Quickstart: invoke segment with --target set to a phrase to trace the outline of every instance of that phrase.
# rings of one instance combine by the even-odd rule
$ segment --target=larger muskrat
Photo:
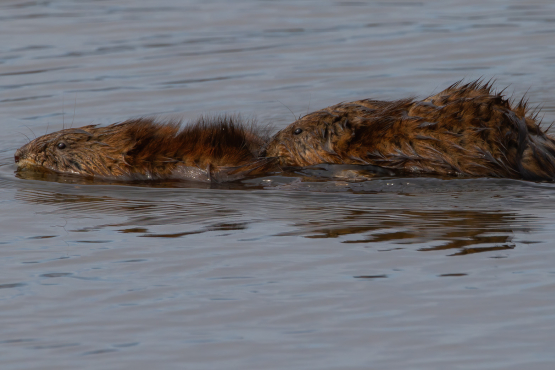
[[[217,117],[210,119],[201,118],[195,123],[180,129],[179,122],[159,123],[150,118],[134,119],[104,127],[93,125],[78,128],[66,129],[39,137],[17,150],[14,156],[19,169],[46,169],[54,172],[123,180],[176,179],[210,182],[218,182],[235,180],[248,176],[266,173],[276,166],[275,160],[271,158],[260,158],[258,154],[268,139],[261,129],[257,129],[253,124],[243,124],[235,117]]]
[[[304,116],[276,134],[267,147],[265,155],[269,157],[278,157],[281,166],[306,166],[325,163],[360,164],[373,165],[405,173],[501,177],[530,180],[555,181],[555,140],[540,128],[537,115],[530,113],[524,100],[514,104],[499,93],[494,93],[490,84],[477,81],[466,84],[456,83],[443,91],[420,101],[409,99],[393,101],[362,100],[338,104]]]

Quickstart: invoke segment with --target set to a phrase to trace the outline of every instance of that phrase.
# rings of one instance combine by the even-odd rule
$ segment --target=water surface
[[[555,4],[547,1],[419,1],[385,2],[329,1],[114,1],[3,2],[0,6],[0,253],[0,353],[3,369],[183,369],[552,369],[555,325],[555,228],[555,185],[499,179],[371,178],[334,177],[329,167],[229,184],[92,182],[65,176],[46,178],[14,173],[13,152],[31,137],[72,125],[107,124],[142,115],[178,116],[189,122],[202,114],[238,113],[281,129],[301,114],[343,101],[365,98],[394,99],[409,96],[424,97],[462,79],[495,78],[498,86],[517,99],[527,92],[531,105],[541,105],[546,125],[555,119],[555,49]]]

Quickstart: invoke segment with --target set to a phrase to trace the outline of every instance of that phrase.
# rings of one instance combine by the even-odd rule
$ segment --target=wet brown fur
[[[186,126],[181,130],[179,122],[157,123],[154,119],[144,118],[134,119],[104,127],[86,126],[80,128],[63,130],[42,136],[30,142],[16,151],[15,158],[19,168],[46,168],[57,172],[99,177],[129,180],[138,179],[181,179],[205,181],[228,181],[267,172],[276,166],[272,158],[259,158],[260,149],[267,141],[267,136],[252,124],[241,124],[236,117],[217,117],[212,119],[202,118],[194,124]],[[58,148],[60,143],[66,146],[62,149]]]
[[[457,83],[439,93],[420,101],[413,99],[390,101],[363,100],[338,104],[304,116],[274,136],[266,151],[267,157],[278,157],[282,166],[305,166],[324,163],[368,164],[404,172],[429,174],[502,177],[520,179],[550,181],[555,180],[555,140],[542,131],[535,115],[530,112],[524,99],[517,103],[511,102],[500,93],[494,92],[490,83],[475,82],[465,84]],[[294,134],[298,128],[303,132]]]

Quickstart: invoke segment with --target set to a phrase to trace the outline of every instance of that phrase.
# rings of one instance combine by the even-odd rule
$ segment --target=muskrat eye
[[[57,147],[60,149],[64,149],[66,148],[66,144],[62,142],[61,142],[57,144]]]
[[[297,128],[294,132],[295,135],[297,135],[303,132],[304,131],[300,128]]]

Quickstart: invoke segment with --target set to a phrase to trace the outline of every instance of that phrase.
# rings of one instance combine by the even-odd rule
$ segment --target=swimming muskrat
[[[555,180],[555,140],[540,128],[536,114],[531,114],[524,99],[515,104],[507,99],[500,93],[493,92],[491,84],[478,81],[466,84],[456,83],[439,93],[420,101],[409,99],[393,101],[362,100],[338,104],[304,116],[276,134],[266,149],[265,156],[278,157],[281,166],[306,166],[325,163],[360,164],[374,165],[404,173],[502,177],[519,179],[549,181]]]
[[[236,117],[216,117],[211,119],[201,118],[195,123],[180,129],[179,122],[158,123],[152,118],[133,119],[103,127],[92,125],[76,128],[66,129],[39,137],[23,146],[14,153],[15,161],[20,169],[45,169],[57,172],[112,179],[133,180],[160,179],[178,179],[211,182],[229,181],[268,172],[276,166],[275,160],[271,158],[261,158],[257,155],[268,139],[262,130],[257,128],[252,124],[244,124]]]

